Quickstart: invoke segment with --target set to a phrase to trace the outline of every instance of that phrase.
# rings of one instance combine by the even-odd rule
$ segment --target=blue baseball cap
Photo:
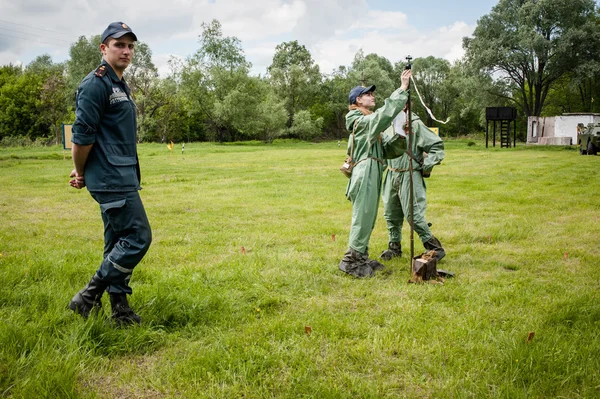
[[[128,25],[122,22],[113,22],[106,28],[102,34],[101,39],[101,43],[104,43],[107,38],[111,37],[117,39],[125,35],[125,34],[129,34],[133,35],[134,41],[138,41],[136,36]]]
[[[357,98],[361,95],[368,92],[374,92],[376,88],[375,84],[370,86],[366,87],[360,86],[354,87],[350,92],[348,99],[349,100],[349,104],[351,105],[355,103]]]

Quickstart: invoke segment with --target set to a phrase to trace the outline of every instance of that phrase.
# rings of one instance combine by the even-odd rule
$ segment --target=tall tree
[[[243,82],[247,79],[249,69],[251,65],[246,60],[239,39],[235,37],[223,37],[221,25],[216,19],[208,23],[202,23],[203,32],[199,36],[200,47],[195,54],[186,61],[181,70],[181,78],[183,93],[186,97],[191,114],[199,114],[206,123],[214,138],[221,142],[230,139],[237,133],[235,127],[215,113],[215,104],[223,101],[230,92],[238,87],[245,87]]]
[[[65,68],[64,64],[60,63],[54,63],[50,55],[48,54],[43,54],[38,56],[26,66],[25,71],[36,74],[43,74],[52,73],[63,74]]]
[[[30,72],[25,72],[19,74],[8,80],[0,88],[0,138],[11,136],[25,136],[31,139],[48,136],[49,131],[49,124],[39,116],[40,99],[40,95],[45,79],[43,75]]]
[[[321,82],[321,76],[318,65],[314,61],[310,53],[305,46],[300,44],[295,41],[285,42],[280,44],[276,47],[272,62],[268,69],[271,82],[278,96],[285,101],[285,106],[288,113],[288,127],[292,125],[295,113],[301,110],[309,108],[313,103]]]
[[[70,58],[67,62],[68,84],[69,87],[74,94],[82,79],[89,73],[98,67],[102,59],[102,56],[99,48],[101,39],[100,35],[95,35],[88,38],[82,36],[70,47],[69,52]]]
[[[365,67],[365,64],[376,64],[380,68],[386,72],[387,72],[388,76],[392,78],[394,73],[394,68],[390,61],[386,58],[378,55],[374,53],[371,53],[365,56],[363,50],[361,49],[356,54],[352,64],[352,69],[360,71]],[[400,77],[398,77],[398,87],[400,81]]]
[[[26,136],[30,139],[45,138],[49,136],[54,137],[56,142],[60,142],[60,126],[66,121],[67,109],[66,82],[63,63],[54,63],[49,55],[45,54],[37,57],[23,69],[10,66],[0,68],[0,138],[7,136]]]
[[[152,61],[152,51],[146,43],[142,42],[136,42],[134,54],[130,65],[125,71],[124,77],[131,89],[132,95],[137,106],[138,124],[138,135],[139,139],[153,135],[148,131],[154,128],[156,112],[159,108],[165,105],[166,98],[162,94],[160,87],[160,81],[158,71]]]
[[[267,94],[273,91],[263,79],[256,77],[252,77],[242,74],[236,77],[236,86],[227,92],[227,94],[221,98],[217,99],[214,105],[214,113],[220,124],[231,127],[231,140],[246,139],[254,139],[259,138],[260,132],[259,122],[261,117],[258,105],[266,99]]]
[[[6,84],[14,81],[14,79],[22,74],[22,67],[10,64],[8,65],[0,66],[0,89]]]
[[[205,66],[223,68],[230,70],[241,68],[249,68],[250,64],[246,61],[244,53],[242,49],[241,42],[237,37],[224,37],[222,31],[222,26],[218,20],[214,19],[209,23],[202,23],[203,32],[199,36],[200,49],[196,52],[195,57],[197,61]]]
[[[287,114],[284,104],[273,92],[268,92],[265,99],[258,106],[259,115],[258,122],[258,128],[263,141],[270,143],[277,137],[281,135],[286,126]]]
[[[588,53],[582,55],[582,60],[575,65],[575,69],[569,86],[578,94],[581,104],[581,111],[588,112],[597,112],[600,108],[600,101],[594,101],[594,98],[600,99],[600,61],[597,56],[600,52],[600,42],[597,38],[600,33],[600,15],[598,12],[591,17],[596,28],[591,32],[591,36],[586,39],[586,45],[583,50]]]
[[[437,118],[447,118],[451,104],[447,103],[453,100],[451,95],[442,96],[442,89],[450,72],[451,67],[449,61],[431,56],[423,58],[415,58],[412,64],[413,77],[422,98],[426,106],[430,108]],[[420,116],[425,116],[426,126],[434,126],[434,122],[430,115],[423,108]],[[412,98],[419,108],[422,106],[416,95]],[[400,74],[404,67],[404,63],[402,63],[395,68]],[[449,90],[448,85],[445,89]]]
[[[146,141],[157,141],[164,142],[175,141],[175,142],[196,140],[202,138],[197,136],[193,137],[190,136],[189,121],[185,107],[184,98],[179,93],[177,81],[171,76],[158,80],[158,97],[162,100],[163,106],[153,108],[152,112],[147,119],[147,127],[140,139]]]
[[[36,74],[43,77],[43,82],[39,94],[38,112],[37,115],[41,123],[49,127],[56,143],[62,142],[61,132],[62,125],[68,121],[69,107],[70,101],[64,63],[53,63],[50,55],[43,55],[38,57],[26,67],[26,73]]]
[[[490,76],[477,69],[471,67],[463,61],[459,61],[451,66],[447,76],[439,89],[438,95],[440,99],[441,111],[436,108],[437,116],[443,119],[450,117],[450,121],[445,125],[439,125],[440,133],[451,135],[467,134],[482,131],[485,124],[485,106],[503,106],[508,105],[505,98],[495,96],[490,93],[500,90],[493,88],[495,84]]]
[[[314,120],[309,110],[301,110],[295,114],[293,123],[289,130],[292,135],[300,138],[304,140],[310,140],[315,138],[320,135],[323,127],[323,117],[319,117]]]
[[[373,54],[365,56],[361,48],[356,54],[352,64],[352,67],[348,75],[350,85],[347,89],[348,93],[352,87],[362,84],[366,86],[376,84],[376,107],[383,105],[383,100],[388,97],[396,88],[392,65],[386,58]]]
[[[351,82],[349,75],[349,70],[344,66],[339,66],[337,70],[334,70],[331,74],[326,76],[319,92],[321,102],[328,111],[330,116],[328,119],[325,114],[320,114],[324,119],[325,124],[324,129],[338,139],[342,139],[346,133],[345,122],[345,116],[348,111],[348,95],[351,88],[358,84],[355,82]]]
[[[507,96],[521,107],[527,116],[541,114],[545,100],[552,86],[560,77],[574,69],[576,65],[585,61],[590,55],[589,49],[599,37],[594,17],[596,3],[592,0],[500,0],[489,15],[483,16],[479,21],[472,38],[464,38],[463,43],[468,61],[491,74],[505,78],[511,83],[518,94],[517,98]]]

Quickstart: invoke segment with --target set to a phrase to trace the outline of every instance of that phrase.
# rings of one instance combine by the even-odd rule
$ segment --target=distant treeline
[[[321,71],[304,45],[294,41],[279,44],[265,76],[252,76],[239,39],[223,36],[220,22],[214,20],[201,26],[198,51],[184,60],[173,58],[169,61],[170,73],[162,78],[152,61],[152,50],[143,42],[137,43],[134,58],[125,75],[138,109],[138,139],[142,142],[220,141],[261,140],[269,143],[278,136],[306,140],[339,139],[347,137],[344,116],[348,109],[347,98],[349,90],[362,82],[376,85],[378,105],[400,84],[399,78],[406,62],[392,63],[384,57],[359,50],[350,66],[340,66],[329,74]],[[432,56],[414,59],[412,65],[414,78],[425,103],[439,120],[450,118],[449,124],[440,125],[433,121],[414,95],[413,108],[429,126],[438,126],[444,136],[455,136],[479,132],[485,130],[485,106],[517,106],[521,126],[529,115],[553,115],[572,112],[600,112],[600,80],[600,15],[593,0],[549,0],[543,1],[501,0],[490,13],[481,18],[472,36],[464,39],[465,57],[452,63]],[[99,36],[82,37],[70,47],[70,59],[63,63],[54,63],[49,55],[41,55],[25,67],[10,65],[0,66],[0,142],[6,145],[23,139],[44,142],[61,142],[62,123],[73,123],[75,95],[80,80],[100,64]]]

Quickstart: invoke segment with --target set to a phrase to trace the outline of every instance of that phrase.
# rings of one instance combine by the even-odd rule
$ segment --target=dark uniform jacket
[[[136,118],[135,105],[131,97],[129,88],[124,80],[119,80],[113,69],[104,60],[99,68],[86,76],[81,83],[78,90],[76,100],[76,118],[72,130],[72,142],[79,145],[86,145],[93,144],[85,166],[84,175],[87,188],[91,192],[127,192],[141,189],[139,166],[137,155],[136,138]]]

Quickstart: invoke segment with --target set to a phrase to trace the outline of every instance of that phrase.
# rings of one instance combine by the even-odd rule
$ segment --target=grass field
[[[99,209],[86,190],[77,191],[67,185],[72,163],[60,148],[0,148],[0,397],[37,398],[600,398],[600,157],[580,156],[575,148],[519,147],[514,149],[486,148],[480,140],[470,147],[465,139],[446,142],[446,158],[428,181],[428,218],[448,254],[438,267],[457,273],[443,284],[409,284],[408,227],[404,225],[403,257],[386,263],[386,272],[362,281],[345,275],[336,268],[347,246],[352,205],[344,197],[346,178],[338,171],[346,151],[335,143],[215,144],[187,144],[183,156],[176,146],[171,154],[165,145],[147,144],[139,146],[144,201],[155,239],[146,257],[133,273],[131,305],[143,318],[142,326],[120,329],[110,324],[108,300],[103,314],[86,322],[65,308],[69,300],[87,282],[101,261],[103,241]],[[387,247],[387,233],[381,211],[369,247],[375,256]],[[424,250],[417,237],[416,252]]]

